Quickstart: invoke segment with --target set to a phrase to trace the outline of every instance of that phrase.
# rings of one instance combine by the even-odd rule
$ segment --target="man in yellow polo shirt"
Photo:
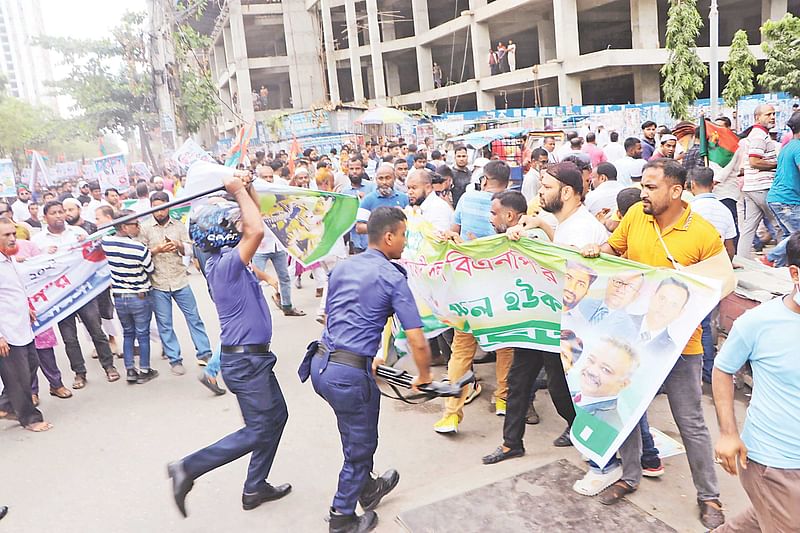
[[[693,265],[725,252],[718,233],[710,223],[692,212],[688,204],[681,200],[687,173],[678,162],[670,159],[658,159],[648,163],[644,168],[642,183],[641,202],[632,206],[606,244],[588,246],[582,250],[583,257],[598,257],[600,253],[622,256],[647,265],[670,268]],[[702,393],[701,382],[702,360],[701,328],[698,326],[664,383],[671,410],[685,447],[694,484],[696,488],[701,521],[706,528],[713,529],[724,523],[710,435],[703,416],[701,401]],[[642,476],[641,458],[642,448],[640,432],[637,426],[619,449],[623,469],[622,478],[599,494],[600,502],[609,505],[637,489]]]

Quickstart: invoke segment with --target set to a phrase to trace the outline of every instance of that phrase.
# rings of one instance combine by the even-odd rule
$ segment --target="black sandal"
[[[502,446],[498,446],[492,453],[483,457],[482,461],[484,465],[494,464],[510,458],[519,457],[524,455],[525,451],[523,448],[519,449],[510,449],[508,452],[504,451]]]
[[[626,495],[632,493],[636,490],[623,480],[619,480],[612,485],[603,490],[599,495],[598,498],[601,504],[608,505],[612,505],[616,503]]]
[[[303,311],[295,308],[292,308],[288,309],[284,309],[282,313],[286,316],[304,316],[307,314]]]

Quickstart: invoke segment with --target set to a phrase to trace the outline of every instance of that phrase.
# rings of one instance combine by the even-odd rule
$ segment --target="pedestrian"
[[[588,245],[581,252],[584,257],[598,257],[601,252],[619,256],[624,255],[630,260],[657,267],[673,268],[692,265],[725,252],[718,233],[712,225],[700,216],[692,216],[691,207],[680,199],[686,184],[686,172],[678,161],[663,158],[646,164],[642,181],[641,202],[630,208],[620,224],[604,245]],[[687,457],[696,489],[701,522],[711,530],[724,522],[716,472],[714,468],[711,438],[703,416],[701,378],[703,349],[701,339],[701,329],[699,325],[663,383],[663,388],[669,399],[671,410],[686,450]],[[640,427],[636,426],[619,450],[622,462],[622,477],[599,494],[600,502],[610,506],[637,489],[642,476],[642,440]]]
[[[220,319],[221,367],[228,387],[237,397],[246,426],[213,444],[169,465],[168,472],[172,479],[173,495],[180,512],[186,517],[185,499],[195,480],[202,475],[252,452],[242,497],[244,510],[254,509],[263,503],[284,497],[292,489],[289,484],[272,486],[267,480],[288,415],[285,400],[273,370],[277,358],[271,350],[272,322],[268,307],[254,272],[248,267],[264,235],[264,227],[259,210],[258,196],[251,184],[250,172],[220,167],[226,191],[235,198],[238,207],[230,202],[202,206],[192,217],[190,232],[194,243],[212,253],[206,264],[207,281]]]
[[[542,148],[537,148],[532,151],[531,156],[530,167],[527,173],[525,174],[521,188],[521,192],[529,203],[538,198],[538,193],[541,183],[541,173],[548,163],[548,152]]]
[[[791,139],[781,151],[778,157],[775,178],[766,197],[767,204],[781,228],[787,236],[800,230],[800,112],[795,112],[790,118],[787,124],[793,135]]]
[[[490,69],[490,75],[494,75],[500,73],[499,66],[499,58],[498,54],[494,49],[490,48],[488,62]]]
[[[380,392],[373,375],[374,369],[384,361],[375,357],[387,319],[396,314],[406,334],[411,353],[420,374],[414,381],[415,386],[430,382],[430,352],[414,298],[407,283],[405,269],[392,261],[400,259],[405,245],[406,217],[402,210],[391,207],[379,207],[372,211],[368,221],[369,248],[363,253],[340,262],[330,275],[327,306],[328,316],[321,340],[311,344],[299,372],[304,382],[310,375],[314,389],[334,410],[343,446],[344,464],[340,473],[338,487],[330,509],[329,532],[336,533],[371,531],[377,524],[378,517],[373,510],[398,483],[399,475],[396,470],[390,470],[377,478],[372,478],[373,458],[378,442],[378,422],[380,407]],[[357,502],[366,511],[360,517],[354,513]]]
[[[138,240],[140,229],[140,222],[136,219],[115,224],[115,235],[109,235],[103,238],[102,245],[107,258],[111,274],[113,296],[115,308],[123,329],[123,356],[126,369],[126,381],[130,384],[142,384],[158,377],[158,371],[150,367],[150,325],[153,307],[150,277],[154,269],[151,253],[147,246]],[[138,341],[139,351],[139,370],[136,369],[134,359],[134,341]],[[132,210],[122,210],[117,214],[117,218],[123,218],[136,213]]]
[[[24,184],[17,184],[17,198],[11,205],[13,212],[13,219],[19,222],[26,220],[30,216],[29,211],[29,205],[32,201],[31,192],[28,186]]]
[[[53,426],[44,420],[42,414],[33,404],[31,393],[31,360],[35,361],[37,357],[31,324],[35,317],[29,306],[22,279],[18,271],[13,257],[17,250],[16,228],[8,217],[0,217],[0,302],[4,308],[4,316],[0,323],[0,377],[5,388],[0,396],[0,419],[16,420],[26,429],[33,432],[45,432]]]
[[[151,274],[151,301],[159,334],[165,354],[169,360],[172,374],[185,375],[180,345],[173,326],[173,301],[177,304],[186,322],[195,350],[196,359],[201,366],[206,365],[211,356],[210,342],[198,310],[196,299],[190,286],[187,272],[183,259],[191,254],[191,244],[186,227],[182,222],[171,217],[168,208],[152,212],[152,216],[143,221],[137,239],[150,249],[154,269]],[[152,193],[150,200],[150,208],[159,207],[169,202],[168,196],[164,190]]]
[[[443,83],[443,75],[442,70],[438,63],[434,62],[433,65],[432,71],[434,84],[434,88],[438,88],[442,87]]]
[[[609,141],[602,149],[606,157],[606,161],[613,162],[625,157],[626,153],[624,146],[619,143],[619,133],[615,131],[611,131],[609,134],[610,143]]]
[[[617,180],[617,172],[616,167],[611,163],[605,162],[598,165],[593,171],[591,179],[591,191],[586,194],[585,201],[585,206],[592,214],[596,216],[600,214],[604,217],[610,213],[615,213],[618,207],[616,199],[619,192],[626,187]]]
[[[782,532],[796,531],[800,520],[800,450],[797,445],[800,435],[800,379],[800,362],[797,357],[797,333],[800,329],[800,231],[788,237],[787,250],[788,271],[794,286],[791,293],[764,303],[746,312],[736,320],[714,364],[713,377],[713,396],[721,434],[715,448],[715,462],[731,475],[738,475],[752,505],[713,532],[717,533]],[[752,395],[741,436],[738,431],[734,407],[734,376],[746,363],[751,366],[753,373]]]
[[[454,148],[454,165],[452,169],[452,191],[453,207],[457,206],[462,195],[466,192],[467,188],[471,182],[472,171],[468,168],[469,158],[466,146],[457,144]]]
[[[624,143],[625,157],[612,162],[617,170],[617,180],[625,187],[629,187],[635,183],[639,183],[642,178],[642,170],[646,162],[642,157],[643,152],[641,140],[635,137],[628,137]]]
[[[508,64],[510,73],[516,70],[516,51],[517,45],[510,39],[506,48],[506,57]]]
[[[656,143],[655,139],[657,126],[655,122],[648,120],[641,124],[642,133],[642,137],[640,138],[642,150],[642,159],[647,162],[656,150]],[[626,151],[627,153],[627,146]]]

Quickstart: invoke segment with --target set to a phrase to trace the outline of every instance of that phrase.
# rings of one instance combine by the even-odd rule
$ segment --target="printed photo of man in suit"
[[[592,298],[583,300],[578,306],[576,315],[599,334],[613,332],[616,338],[635,339],[636,328],[630,316],[625,310],[638,296],[644,282],[644,274],[640,271],[630,271],[615,274],[609,279],[603,299]],[[573,330],[583,333],[586,329],[576,325]]]
[[[685,308],[690,298],[690,289],[683,281],[673,278],[665,278],[659,284],[650,301],[647,313],[643,315],[633,315],[632,319],[637,331],[636,341],[642,353],[657,355],[673,352],[677,347],[669,332],[669,325],[679,317]]]

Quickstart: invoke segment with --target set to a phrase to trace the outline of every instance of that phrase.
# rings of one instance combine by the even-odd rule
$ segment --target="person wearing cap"
[[[677,137],[671,134],[663,134],[660,138],[660,145],[653,153],[650,159],[667,158],[673,159],[674,158],[677,146]]]
[[[87,221],[82,218],[82,207],[80,201],[75,198],[66,198],[62,203],[65,214],[65,220],[68,225],[82,228],[89,236],[97,231],[97,227],[94,223]]]
[[[251,510],[266,502],[282,498],[292,490],[289,484],[274,486],[267,481],[288,415],[284,397],[274,372],[277,356],[271,351],[272,321],[268,306],[255,273],[249,266],[263,238],[265,230],[250,172],[215,165],[221,176],[226,190],[236,201],[201,206],[190,218],[190,234],[196,245],[211,253],[206,265],[206,279],[220,319],[221,367],[228,388],[236,395],[245,423],[245,427],[204,448],[168,465],[175,503],[183,516],[187,516],[185,499],[198,477],[248,454],[252,454],[242,496],[242,509]]]
[[[31,201],[31,192],[27,185],[23,184],[19,184],[17,187],[17,200],[12,203],[11,206],[14,220],[20,222],[25,220],[30,217],[28,206]]]
[[[85,206],[91,201],[90,190],[88,182],[82,180],[78,183],[79,195],[75,198],[80,202],[81,206]]]
[[[174,198],[172,192],[171,192],[165,188],[165,184],[164,179],[160,176],[155,176],[152,178],[153,188],[153,192],[162,192],[166,194],[170,203]]]

